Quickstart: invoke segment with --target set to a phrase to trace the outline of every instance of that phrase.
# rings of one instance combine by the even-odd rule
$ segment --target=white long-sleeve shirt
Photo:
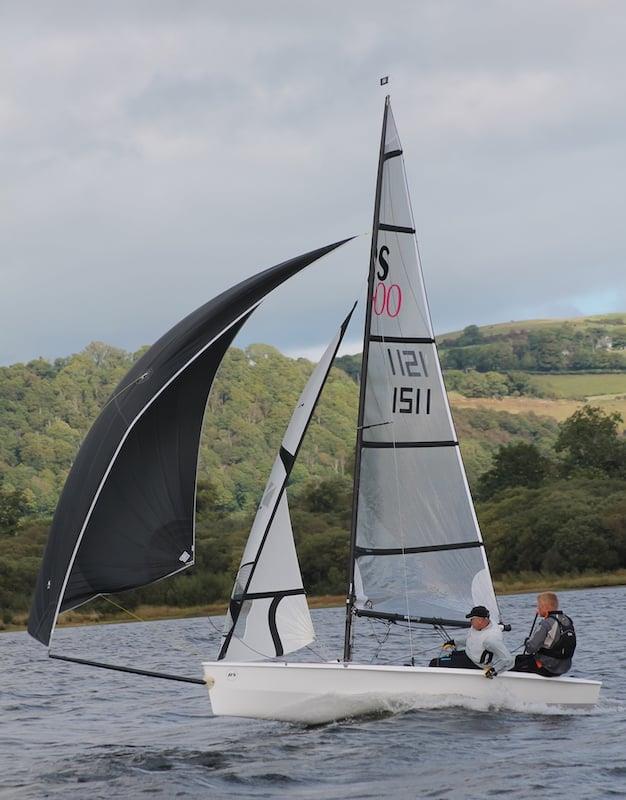
[[[515,659],[506,646],[503,639],[501,627],[491,622],[488,626],[480,631],[470,627],[465,644],[466,655],[479,667],[484,668],[492,667],[498,674],[509,669],[513,666]]]

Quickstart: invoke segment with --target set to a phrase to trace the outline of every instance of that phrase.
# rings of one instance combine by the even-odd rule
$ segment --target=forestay
[[[371,305],[366,326],[362,415],[356,518],[354,588],[356,608],[418,617],[463,620],[472,604],[485,604],[499,618],[496,600],[445,391],[422,276],[400,142],[391,110],[387,101],[379,169],[378,194],[370,279]]]
[[[261,657],[281,656],[305,646],[314,640],[315,635],[307,604],[293,536],[287,500],[286,484],[317,402],[354,309],[352,309],[311,375],[301,395],[284,436],[279,453],[275,461],[253,524],[236,579],[225,624],[224,634],[218,659],[253,661]]]

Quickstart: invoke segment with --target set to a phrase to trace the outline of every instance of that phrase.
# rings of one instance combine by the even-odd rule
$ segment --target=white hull
[[[315,724],[353,716],[415,709],[457,705],[480,709],[499,708],[530,711],[548,707],[590,708],[597,703],[601,682],[572,678],[547,678],[519,673],[506,673],[491,680],[486,679],[481,671],[419,667],[347,664],[335,662],[314,664],[273,662],[259,663],[227,663],[223,661],[202,663],[214,714]]]

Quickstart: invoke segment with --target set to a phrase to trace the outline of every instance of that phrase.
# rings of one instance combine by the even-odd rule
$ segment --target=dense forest
[[[505,326],[493,326],[485,332],[475,325],[467,326],[462,333],[442,338],[440,342],[442,364],[445,369],[473,369],[479,372],[527,371],[534,372],[584,371],[597,370],[626,370],[626,319],[619,315],[610,316],[525,327],[522,323]]]
[[[0,368],[0,484],[6,492],[19,491],[29,515],[51,515],[80,441],[136,355],[99,343],[92,343],[80,353],[51,363],[42,359]],[[211,393],[204,426],[200,457],[200,480],[211,479],[217,508],[226,513],[254,508],[274,458],[277,447],[300,392],[314,366],[308,360],[287,358],[270,346],[252,345],[244,350],[231,347],[219,371]],[[351,474],[358,388],[353,377],[337,367],[331,373],[293,473],[292,482],[297,487],[313,479]],[[556,425],[552,420],[460,409],[455,416],[471,481],[486,468],[496,447],[516,437],[548,447],[556,435]]]
[[[620,415],[587,405],[559,424],[551,418],[482,409],[456,408],[454,416],[494,575],[512,575],[530,571],[560,574],[626,568],[626,441],[620,431]],[[54,505],[82,437],[120,379],[138,355],[95,342],[78,354],[51,362],[41,359],[0,369],[0,610],[4,624],[22,617],[28,605]],[[284,429],[300,391],[314,365],[303,359],[289,359],[270,346],[254,345],[244,349],[231,348],[220,370],[209,401],[202,440],[198,489],[197,564],[190,572],[123,597],[126,608],[141,603],[187,607],[227,598],[253,514]],[[310,594],[338,594],[344,589],[350,507],[359,358],[349,356],[338,359],[306,438],[290,486],[290,504],[306,588]],[[514,370],[494,373],[477,369],[446,371],[448,386],[468,396],[536,395],[532,374]],[[469,330],[449,338],[456,344],[443,352],[488,345],[464,343],[475,334]]]

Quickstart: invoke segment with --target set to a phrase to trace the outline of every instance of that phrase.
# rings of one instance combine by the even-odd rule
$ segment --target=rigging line
[[[142,383],[150,377],[152,373],[152,368],[143,373],[114,395],[109,398],[102,408],[101,412],[105,410],[110,405],[116,401],[122,395],[130,389],[133,388],[140,383]],[[126,424],[128,421],[126,417],[119,407],[116,409]],[[81,446],[87,434],[80,439]]]
[[[393,664],[397,662],[403,661],[410,656],[406,655],[399,656],[379,662],[379,663],[383,665],[388,664]],[[434,647],[427,648],[422,650],[416,651],[415,655],[424,656],[436,650],[440,649],[439,645],[435,645]]]
[[[393,446],[392,449],[394,461],[394,466],[398,511],[398,516],[400,533],[402,550],[405,591],[406,614],[409,619],[408,629],[411,657],[413,660],[413,633],[411,625],[408,586],[408,576],[407,561],[405,549],[406,545],[406,538],[404,529],[402,507],[400,492],[400,474],[396,444],[395,426],[392,424],[390,428]],[[390,391],[392,384],[390,377],[390,363],[383,358],[383,363],[385,363],[385,373],[387,377],[387,386]],[[381,336],[381,351],[385,344],[384,333]]]
[[[423,324],[433,337],[434,339],[434,332],[432,324],[427,315],[424,314],[423,309],[424,303],[418,300],[402,251],[401,247],[398,246],[399,257],[406,280],[411,294],[415,303],[415,307]],[[422,285],[422,292],[424,292],[423,283],[423,277],[420,264],[420,278]],[[416,248],[417,248],[417,243],[415,235],[413,241]],[[398,234],[396,234],[396,238],[398,241]]]
[[[433,626],[434,631],[439,638],[444,642],[449,640],[451,638],[444,633],[442,628],[439,626]]]
[[[130,616],[131,617],[140,622],[144,622],[148,621],[127,609],[120,604],[113,600],[109,596],[103,595],[100,596],[109,603]]]
[[[391,623],[387,623],[387,629],[383,637],[379,640],[374,631],[372,631],[376,639],[378,646],[369,663],[373,663],[378,657],[383,648],[386,643],[391,631]]]
[[[428,317],[429,315],[424,316],[422,308],[422,304],[418,301],[412,281],[407,268],[400,243],[399,234],[395,234],[396,245],[404,274],[417,311],[420,317],[422,322],[430,333],[434,335],[432,323]],[[406,172],[403,155],[400,159],[402,165],[405,193],[408,201],[411,220],[413,229],[416,230]],[[425,294],[423,275],[419,258],[419,252],[417,248],[417,234],[415,233],[412,237],[418,256],[418,263],[420,272],[419,276],[421,283],[422,296]],[[390,180],[387,193],[392,219],[395,219],[394,212]]]
[[[323,642],[320,642],[320,649],[326,651],[325,655],[317,651],[309,645],[306,645],[304,648],[309,650],[317,656],[322,662],[330,660],[329,652],[326,646]],[[222,638],[224,635],[224,631],[219,629],[215,624],[211,616],[207,616],[207,620],[216,633]]]
[[[333,653],[330,645],[326,637],[320,638],[316,636],[315,641],[321,652],[320,654],[316,653],[323,661],[335,662],[333,661],[339,661]],[[316,652],[310,645],[305,645],[306,648],[311,650],[311,652]]]
[[[143,373],[134,380],[130,382],[127,386],[123,387],[120,391],[111,397],[109,399],[105,404],[102,409],[103,410],[120,397],[124,393],[138,384],[143,382],[149,378],[152,373],[152,369],[148,369],[147,371]]]
[[[426,293],[422,261],[411,197],[409,190],[408,179],[404,157],[400,157],[412,225],[416,232],[413,238],[417,257],[419,274],[421,282],[421,289],[426,315],[425,321],[434,339],[435,336],[429,301]],[[467,496],[474,521],[476,534],[479,541],[484,541],[475,510],[462,455],[459,448],[457,455],[457,459],[460,465]],[[435,357],[435,367],[439,374],[440,383],[443,390],[448,419],[454,434],[454,438],[458,438],[447,395],[447,391],[439,357],[437,343],[434,341]],[[485,549],[482,553],[483,565],[492,581],[491,571]],[[497,597],[494,590],[493,594],[496,608],[501,620],[501,614]],[[409,287],[417,303],[412,285],[409,280]],[[400,249],[400,257],[406,273],[406,267]]]
[[[421,283],[421,288],[427,319],[427,324],[434,339],[434,329],[432,323],[432,315],[425,287],[422,260],[417,232],[413,237],[417,256],[418,266]],[[478,540],[483,541],[482,533],[475,510],[462,455],[459,448],[457,455],[457,460],[460,466],[468,500],[475,527]],[[434,345],[435,353],[435,367],[439,374],[440,383],[443,390],[448,419],[455,437],[458,438],[448,399],[446,386],[442,371],[436,341]],[[415,220],[410,193],[408,187],[408,180],[404,158],[400,157],[406,191],[413,228],[416,230]],[[491,572],[485,549],[482,553],[483,564],[490,579],[492,579]],[[494,599],[496,608],[501,619],[499,604],[494,590]],[[404,262],[401,254],[401,259],[404,267]]]
[[[283,656],[279,656],[267,654],[257,650],[250,645],[238,636],[233,632],[230,636],[230,642],[234,639],[247,648],[252,652],[264,659],[268,659],[280,662],[285,662],[287,659]],[[217,659],[223,661],[225,659]]]
[[[309,645],[306,645],[305,648],[319,658],[321,662],[326,662],[331,660],[328,653],[325,655],[319,652]],[[326,650],[325,644],[321,643],[321,649]]]
[[[390,620],[385,620],[368,617],[367,619],[370,627],[370,633],[379,645],[381,641],[378,636],[374,627],[374,623],[382,624],[386,627],[385,639],[392,623]]]
[[[427,328],[434,338],[434,329],[432,323],[432,319],[425,290],[423,271],[416,226],[409,187],[405,161],[402,155],[401,162],[405,189],[409,207],[409,210],[412,226],[416,232],[412,238],[416,251],[421,287],[426,313],[425,318],[420,309],[420,315]],[[420,308],[411,282],[409,281],[410,288],[418,309]],[[401,260],[406,274],[406,266],[401,253]]]
[[[270,655],[257,650],[237,636],[233,633],[230,640],[234,639],[245,646],[252,652],[260,656],[265,659],[273,659],[282,662],[287,660],[282,656],[278,657],[275,655]],[[309,645],[305,645],[304,648],[309,650],[313,653],[323,662],[329,660],[328,655],[325,656],[317,651]],[[223,633],[215,626],[210,617],[208,619],[215,630],[223,637]],[[326,649],[322,642],[321,648]]]
[[[144,623],[152,621],[142,618],[120,604],[113,600],[107,595],[100,595],[100,598],[106,601],[128,615],[135,620]],[[190,655],[202,658],[203,656],[201,652],[197,649],[191,649],[181,636],[179,631],[176,631],[176,638],[178,641],[180,648],[185,651]],[[178,618],[174,617],[158,621],[166,621],[169,619],[185,619],[185,617]]]
[[[223,635],[223,629],[221,630],[217,627],[213,621],[211,616],[207,616],[207,619],[209,623],[217,633],[221,636]]]
[[[452,638],[449,633],[445,628],[443,625],[438,625],[440,626],[437,626],[441,634],[445,639],[445,641],[449,641]]]

